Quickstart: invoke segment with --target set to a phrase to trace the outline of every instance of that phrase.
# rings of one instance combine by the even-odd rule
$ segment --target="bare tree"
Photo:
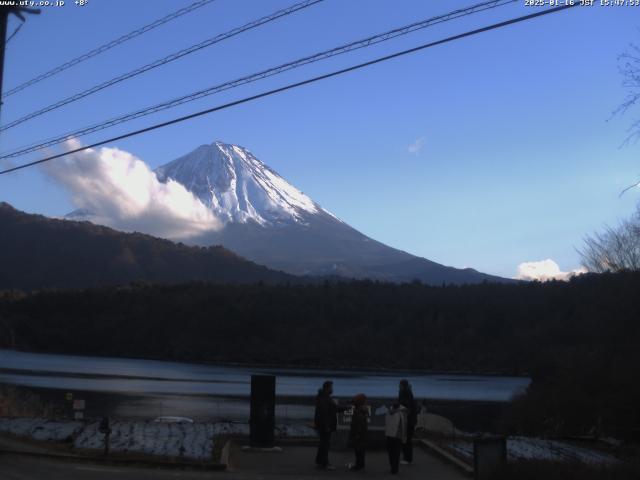
[[[584,241],[584,247],[577,252],[581,255],[582,265],[588,270],[595,273],[626,271],[640,271],[640,208],[631,219],[623,221],[616,227],[608,227],[601,233],[595,233],[591,236],[587,236]]]
[[[627,95],[621,104],[613,113],[614,115],[627,113],[628,110],[640,103],[640,47],[636,45],[631,44],[626,52],[619,56],[619,70],[623,80],[622,84],[628,91]],[[640,119],[635,119],[632,123],[629,129],[629,135],[626,140],[626,143],[640,138]]]
[[[631,108],[640,104],[640,47],[632,43],[626,52],[619,56],[619,63],[618,67],[623,80],[622,83],[623,87],[627,89],[627,94],[622,103],[614,111],[612,116],[627,113]],[[628,130],[628,134],[623,144],[627,145],[640,139],[640,118],[635,118],[632,122]],[[621,197],[627,191],[640,186],[640,180],[624,189],[620,194]]]
[[[588,270],[595,273],[626,271],[640,271],[640,204],[635,213],[630,219],[623,221],[616,227],[606,227],[603,232],[594,234],[585,238],[583,248],[579,251],[582,265]],[[625,114],[633,107],[640,105],[640,46],[631,44],[626,52],[619,56],[619,70],[623,80],[623,85],[627,90],[627,96],[612,115]],[[640,140],[640,119],[635,118],[629,128],[628,135],[624,143],[628,144]],[[621,197],[627,191],[640,186],[640,181],[625,188],[620,194]]]

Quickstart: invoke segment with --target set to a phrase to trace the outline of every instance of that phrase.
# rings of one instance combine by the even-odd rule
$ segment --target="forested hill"
[[[563,282],[432,287],[417,283],[400,285],[364,281],[291,286],[190,284],[173,286],[140,286],[40,293],[22,297],[9,294],[0,299],[0,320],[11,329],[15,344],[2,346],[27,350],[220,362],[255,362],[325,366],[350,366],[528,373],[543,370],[548,365],[567,365],[573,362],[594,361],[602,368],[639,364],[640,324],[640,274],[625,273],[606,275],[587,275]]]
[[[137,233],[122,233],[109,228],[88,223],[53,219],[38,215],[27,214],[15,209],[7,203],[0,202],[0,289],[12,289],[31,290],[45,288],[89,287],[122,284],[139,281],[154,283],[173,284],[192,281],[203,281],[219,283],[252,283],[261,281],[269,283],[292,282],[299,281],[298,277],[271,270],[248,261],[219,246],[203,248],[189,246]]]

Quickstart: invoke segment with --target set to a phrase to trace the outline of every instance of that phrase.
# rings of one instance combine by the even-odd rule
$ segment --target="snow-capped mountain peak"
[[[309,197],[294,187],[243,147],[216,141],[209,145],[202,145],[190,153],[154,170],[160,181],[172,179],[182,184],[215,212],[218,217],[226,222],[241,223],[253,221],[261,225],[269,225],[285,223],[306,223],[305,216],[322,213],[329,214]]]
[[[437,285],[445,283],[471,283],[505,280],[472,270],[448,267],[388,246],[370,238],[338,219],[284,179],[243,147],[216,141],[209,145],[202,145],[190,153],[155,169],[157,180],[167,183],[172,180],[182,185],[215,214],[222,228],[208,229],[188,237],[189,243],[202,246],[221,245],[254,262],[296,275],[325,275],[399,282],[418,280]],[[87,220],[99,223],[108,218],[109,212],[97,216],[88,210],[76,210],[66,217],[75,220]],[[149,225],[142,220],[136,230],[149,233]],[[125,227],[131,231],[137,219]],[[176,185],[166,184],[167,190]],[[201,208],[201,202],[193,202]]]

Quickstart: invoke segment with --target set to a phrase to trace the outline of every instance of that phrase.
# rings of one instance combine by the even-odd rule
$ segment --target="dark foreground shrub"
[[[5,385],[0,385],[0,417],[35,417],[52,418],[56,413],[54,407],[42,401],[40,397],[36,394],[13,386]]]

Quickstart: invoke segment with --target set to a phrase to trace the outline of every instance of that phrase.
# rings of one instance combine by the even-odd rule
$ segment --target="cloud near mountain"
[[[568,280],[574,276],[588,272],[583,268],[575,269],[568,272],[562,271],[557,263],[551,259],[547,259],[539,261],[525,262],[520,264],[517,269],[517,278],[523,280],[537,281],[560,280]]]
[[[76,153],[47,164],[43,168],[47,175],[70,192],[73,202],[85,219],[123,231],[136,231],[174,240],[183,240],[222,228],[222,223],[214,213],[180,183],[170,180],[161,183],[144,161],[127,152],[114,148],[99,148]],[[70,142],[65,146],[72,150],[80,145],[76,142]]]

